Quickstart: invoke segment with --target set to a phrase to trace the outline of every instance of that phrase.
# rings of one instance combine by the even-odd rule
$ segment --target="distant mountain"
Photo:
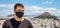
[[[34,17],[36,15],[25,15],[22,17]],[[14,17],[14,14],[11,14],[6,17]]]
[[[34,17],[35,18],[43,19],[47,18],[50,19],[54,18],[54,19],[58,20],[57,17],[52,15],[48,12],[44,12],[44,13],[38,16]]]
[[[14,14],[11,14],[6,17],[14,17]]]

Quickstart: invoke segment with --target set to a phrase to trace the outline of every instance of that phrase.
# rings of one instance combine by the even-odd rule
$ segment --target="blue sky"
[[[52,14],[53,15],[55,15],[60,16],[60,6],[59,2],[60,4],[60,0],[1,0],[0,3],[0,16],[6,16],[14,13],[13,10],[14,5],[17,3],[22,3],[25,7],[25,15],[39,15],[44,12],[46,12],[46,11]]]

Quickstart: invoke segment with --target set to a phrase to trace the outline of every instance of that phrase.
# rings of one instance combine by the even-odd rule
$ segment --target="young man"
[[[11,20],[6,20],[3,25],[2,28],[33,28],[32,24],[31,23],[31,22],[26,19],[24,19],[22,18],[24,14],[24,6],[22,4],[18,3],[14,6],[14,12],[15,14],[14,18],[10,19]]]

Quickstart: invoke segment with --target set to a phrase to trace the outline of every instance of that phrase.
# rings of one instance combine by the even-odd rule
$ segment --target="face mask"
[[[24,13],[22,12],[16,12],[16,16],[19,18],[23,17]]]

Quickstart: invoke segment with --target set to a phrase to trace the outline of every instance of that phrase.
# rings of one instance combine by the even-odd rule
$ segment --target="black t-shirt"
[[[7,20],[5,21],[2,27],[3,28],[33,28],[32,24],[31,23],[31,22],[26,19],[23,19],[25,20],[21,22],[17,21],[13,18],[9,20]]]
[[[13,18],[14,19],[10,19],[10,21],[12,24],[13,28],[18,28],[18,26],[19,26],[21,22],[17,21]]]

